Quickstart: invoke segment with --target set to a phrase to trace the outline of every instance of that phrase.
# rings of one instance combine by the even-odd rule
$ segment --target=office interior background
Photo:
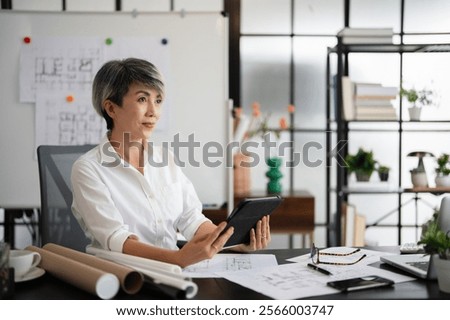
[[[327,245],[327,216],[326,203],[329,199],[332,212],[336,207],[334,191],[327,188],[326,151],[326,136],[327,120],[327,82],[337,71],[335,54],[331,54],[330,71],[327,75],[327,49],[337,45],[337,33],[345,26],[360,28],[394,28],[394,43],[450,43],[450,2],[444,0],[211,0],[10,0],[1,0],[2,9],[58,11],[111,11],[188,12],[233,10],[230,17],[230,44],[238,55],[237,60],[230,54],[230,94],[246,114],[251,114],[253,102],[259,102],[263,113],[271,115],[269,121],[270,127],[277,128],[279,117],[288,116],[288,105],[293,104],[295,108],[293,126],[294,150],[310,160],[321,160],[322,164],[316,167],[307,166],[303,161],[292,170],[283,170],[282,184],[284,189],[307,190],[315,197],[315,243],[320,246]],[[426,53],[407,53],[401,59],[399,53],[349,53],[349,76],[353,81],[377,83],[399,87],[401,81],[407,86],[432,88],[436,93],[436,104],[423,110],[423,123],[412,124],[404,131],[401,149],[398,138],[398,123],[354,123],[348,139],[348,151],[353,154],[360,147],[371,150],[378,161],[391,167],[389,185],[411,187],[410,170],[417,165],[417,158],[405,156],[412,151],[428,151],[437,156],[443,153],[450,153],[449,131],[445,121],[450,121],[450,62],[450,52]],[[397,229],[398,217],[395,210],[398,206],[398,194],[355,194],[348,197],[348,202],[356,206],[358,213],[365,215],[367,225],[377,221],[388,212],[394,212],[381,221],[380,225],[367,228],[365,236],[368,245],[398,245]],[[408,202],[415,194],[402,194],[400,201],[407,204],[402,208],[402,227],[401,242],[416,242],[421,233],[419,225],[430,219],[441,195],[421,194],[416,213],[415,202]],[[264,189],[266,182],[264,172],[268,169],[263,165],[251,169],[252,190]],[[22,248],[33,241],[26,227],[20,226],[17,231],[16,246]],[[434,184],[436,158],[429,157],[424,159],[430,185]],[[286,235],[274,235],[271,248],[285,248],[290,244]],[[304,155],[304,146],[310,142],[316,142],[324,148],[316,148]],[[309,245],[301,242],[299,236],[294,236],[294,246]],[[400,102],[398,98],[394,102],[398,114]],[[331,186],[335,181],[335,173],[331,170]],[[374,175],[369,183],[376,184],[378,178]],[[349,179],[350,186],[355,181],[352,175]],[[282,139],[290,140],[289,136],[283,134]],[[403,107],[404,118],[407,110]],[[1,211],[0,219],[5,219]]]

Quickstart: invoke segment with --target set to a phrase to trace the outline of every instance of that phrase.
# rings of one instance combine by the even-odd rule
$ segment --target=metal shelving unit
[[[346,121],[343,115],[342,82],[342,76],[349,76],[349,53],[396,53],[400,55],[400,68],[399,72],[402,76],[403,66],[403,54],[410,53],[450,52],[450,44],[343,44],[342,39],[338,38],[338,45],[328,49],[326,66],[327,70],[327,104],[326,108],[327,120],[327,134],[326,138],[327,152],[326,181],[326,210],[328,230],[327,237],[328,245],[339,244],[336,239],[341,239],[341,231],[340,218],[342,214],[342,203],[346,201],[350,194],[396,194],[398,198],[398,205],[396,210],[390,214],[397,212],[398,216],[398,222],[396,226],[398,230],[398,243],[401,244],[402,218],[402,194],[407,192],[401,187],[402,175],[402,148],[403,136],[405,132],[450,132],[450,127],[435,129],[408,128],[408,123],[421,124],[437,123],[446,125],[450,124],[450,120],[438,120],[418,122],[414,121],[406,121],[401,118],[402,112],[402,103],[400,99],[400,120],[360,120]],[[332,188],[331,183],[331,174],[332,142],[333,134],[336,135],[336,142],[349,141],[349,133],[358,131],[363,132],[397,132],[399,149],[398,156],[399,174],[398,178],[399,184],[397,189],[383,192],[377,191],[363,191],[351,190],[347,188],[348,176],[345,166],[336,165],[336,186]],[[351,128],[354,123],[362,124],[371,123],[390,123],[397,124],[395,128],[360,128]],[[336,59],[337,71],[334,84],[331,83],[331,66],[332,55]],[[346,144],[337,149],[337,159],[344,159],[348,152],[348,145]],[[334,195],[336,202],[336,208],[331,209],[331,199]],[[335,107],[331,105],[331,96],[335,89]],[[331,117],[334,108],[335,120]],[[336,212],[334,222],[331,216]],[[399,88],[402,80],[401,75]],[[429,191],[417,191],[421,192],[431,192]]]

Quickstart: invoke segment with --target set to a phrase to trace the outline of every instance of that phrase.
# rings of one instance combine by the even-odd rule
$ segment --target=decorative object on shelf
[[[408,102],[412,104],[408,109],[411,122],[412,121],[419,121],[421,116],[421,111],[423,106],[427,106],[433,104],[434,93],[432,90],[422,89],[423,90],[409,89],[401,88],[400,92],[400,96],[405,97]]]
[[[380,181],[384,181],[382,182],[388,181],[389,177],[389,173],[390,169],[388,166],[380,165],[379,165],[377,169],[377,170],[379,177]]]
[[[436,212],[430,222],[423,228],[426,228],[422,235],[421,239],[418,243],[424,245],[425,252],[432,255],[433,263],[436,270],[439,288],[442,292],[450,293],[450,239],[449,232],[441,229],[438,222],[439,221]]]
[[[234,155],[233,160],[233,181],[234,193],[238,195],[245,195],[250,193],[251,189],[251,175],[250,166],[244,164],[248,164],[252,161],[250,156],[244,154],[239,152]]]
[[[418,166],[410,171],[411,173],[411,178],[413,186],[414,187],[428,187],[428,181],[426,171],[424,166],[423,159],[424,157],[428,156],[435,157],[432,153],[424,151],[416,151],[408,153],[407,157],[418,157]]]
[[[438,166],[436,169],[436,175],[435,182],[437,187],[450,187],[450,155],[445,153],[443,153],[437,158],[437,162]]]
[[[357,153],[354,155],[348,154],[345,158],[345,160],[349,174],[355,172],[356,177],[357,181],[369,181],[372,174],[375,170],[376,161],[374,159],[372,151],[366,151],[362,148],[359,148]]]
[[[259,102],[252,103],[252,114],[249,118],[242,112],[242,108],[233,108],[234,126],[234,141],[238,142],[241,149],[245,141],[252,139],[261,139],[265,141],[269,134],[279,140],[281,131],[288,130],[290,127],[286,117],[281,117],[279,121],[279,128],[270,128],[269,125],[270,114],[261,114],[261,107]],[[240,152],[233,155],[234,166],[234,190],[235,194],[249,194],[251,191],[251,169],[249,165],[252,163],[252,158],[244,152],[245,148]],[[273,194],[277,194],[281,192],[281,187],[280,180],[282,176],[278,166],[278,174],[269,170],[271,176],[274,181],[269,183]],[[289,105],[287,109],[291,119],[295,110],[294,105]],[[265,162],[270,162],[274,161],[278,163],[274,154],[271,154],[269,158]],[[281,166],[281,158],[279,158],[280,162],[279,166]],[[267,163],[272,167],[274,166]]]
[[[282,159],[278,157],[271,157],[267,159],[266,158],[266,163],[269,167],[269,169],[266,173],[266,177],[270,178],[267,184],[267,194],[271,195],[272,194],[281,194],[282,190],[282,186],[280,182],[280,180],[283,176],[280,170],[281,165],[282,163]]]

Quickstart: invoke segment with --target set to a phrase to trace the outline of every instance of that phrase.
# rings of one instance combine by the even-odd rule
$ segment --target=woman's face
[[[125,133],[129,133],[132,140],[147,139],[155,129],[156,124],[159,119],[161,111],[161,107],[163,100],[162,96],[154,89],[142,84],[137,83],[131,85],[127,93],[123,98],[123,103],[122,108],[114,104],[114,110],[112,115],[109,115],[113,118],[114,124],[113,132],[114,131]]]

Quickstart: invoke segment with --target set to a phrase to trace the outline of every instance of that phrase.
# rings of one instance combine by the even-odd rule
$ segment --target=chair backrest
[[[94,147],[94,145],[70,146],[46,146],[44,145],[37,148],[40,183],[41,212],[40,219],[40,229],[42,245],[49,243],[53,243],[84,252],[89,240],[85,235],[71,211],[72,200],[71,175],[72,166],[79,157]]]

